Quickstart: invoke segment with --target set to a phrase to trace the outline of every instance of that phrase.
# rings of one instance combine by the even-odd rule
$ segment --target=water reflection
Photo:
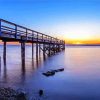
[[[0,57],[0,77],[1,75],[1,55]]]
[[[32,59],[32,68],[34,71],[34,59]]]
[[[29,67],[24,64],[26,63],[22,63],[20,67],[21,67],[21,71],[18,72],[16,69],[17,73],[14,73],[20,75],[18,76],[21,77],[21,81],[24,82],[25,81],[25,77],[27,72],[25,71],[29,71],[26,69]],[[42,61],[41,57],[38,58],[40,59],[32,60],[32,65],[30,67],[32,68],[32,72],[33,71],[38,68],[39,68],[39,65],[40,67],[42,63],[43,65],[43,59]],[[8,78],[10,76],[9,73],[13,73],[14,72],[9,72],[12,70],[9,70],[9,67],[8,69],[8,76],[7,75],[7,64],[5,62],[3,66],[2,66],[4,70],[3,72],[4,74],[3,75],[3,79],[6,80],[7,80],[7,76]],[[9,66],[9,65],[8,63],[8,68]],[[13,67],[15,67],[14,65]],[[17,67],[17,66],[16,65],[16,67]],[[19,73],[20,72],[22,73]]]
[[[21,76],[20,74],[21,80],[22,85],[25,81],[26,76],[26,72],[25,65],[22,64],[21,69],[22,67],[21,74],[22,72]]]
[[[8,49],[9,51],[7,58],[7,65],[5,68],[5,70],[1,68],[1,75],[2,79],[0,81],[3,81],[4,79],[5,78],[6,80],[6,82],[0,84],[1,85],[7,84],[6,85],[6,86],[13,85],[17,87],[20,87],[29,89],[30,92],[31,90],[33,95],[33,91],[37,92],[37,90],[42,89],[44,89],[47,97],[48,97],[47,100],[67,100],[65,99],[71,100],[100,100],[100,58],[100,47],[67,47],[65,52],[62,52],[58,53],[54,56],[50,57],[46,60],[45,61],[41,58],[43,58],[42,53],[38,60],[36,60],[36,55],[34,55],[34,59],[32,61],[31,51],[31,47],[27,47],[30,49],[27,49],[26,53],[26,63],[24,67],[21,64],[20,50],[16,49],[17,50],[16,52],[19,52],[19,56],[15,53],[15,51],[11,51],[9,47]],[[63,72],[55,74],[53,77],[50,77],[48,78],[42,75],[42,72],[45,72],[49,70],[54,69],[62,68],[63,66],[65,70]],[[5,75],[6,77],[2,77],[4,76],[3,70],[5,73]]]
[[[26,64],[22,64],[21,69],[22,67],[22,75],[25,75],[26,70],[25,65]]]
[[[7,67],[4,63],[4,78],[6,81],[7,77]]]
[[[5,67],[6,65],[6,58],[7,57],[3,58],[3,61]]]

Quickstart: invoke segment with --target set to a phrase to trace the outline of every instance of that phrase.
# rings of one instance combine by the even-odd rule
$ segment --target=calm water
[[[43,89],[45,94],[45,96],[41,99],[44,100],[100,100],[100,47],[98,46],[78,46],[80,47],[72,46],[66,47],[66,48],[65,52],[63,52],[59,53],[54,56],[51,57],[44,61],[43,62],[42,55],[39,58],[38,64],[36,63],[35,54],[34,57],[34,62],[32,62],[31,55],[31,46],[27,46],[26,49],[26,66],[24,70],[23,69],[21,65],[20,48],[20,46],[8,46],[7,49],[7,66],[3,66],[3,62],[2,60],[2,65],[0,69],[0,86],[4,86],[8,87],[9,86],[17,89],[20,88],[21,88],[29,92],[31,96],[35,95],[36,96],[39,89]],[[48,71],[49,69],[53,69],[62,68],[64,67],[65,68],[64,72],[60,72],[56,74],[52,77],[46,77],[42,75],[42,72]],[[0,56],[2,56],[2,46],[0,46]]]

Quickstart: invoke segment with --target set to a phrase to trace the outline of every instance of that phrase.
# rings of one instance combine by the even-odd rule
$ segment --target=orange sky
[[[67,40],[66,38],[65,42],[66,40],[66,44],[100,44],[100,40]],[[9,42],[6,44],[18,45],[20,43],[18,42]],[[1,42],[0,40],[0,44],[3,44],[2,40]]]
[[[66,40],[66,43],[69,44],[100,44],[100,40],[95,40],[97,39],[93,40],[94,39],[90,40]]]
[[[21,43],[17,42],[7,42],[7,44],[15,45],[19,45]],[[3,43],[0,39],[0,44],[4,44]],[[29,44],[31,43],[26,43]]]

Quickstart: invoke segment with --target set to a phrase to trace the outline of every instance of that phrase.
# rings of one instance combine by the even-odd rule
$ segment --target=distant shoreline
[[[65,46],[100,46],[100,44],[88,44],[90,45],[84,44],[76,44],[78,45],[72,44],[65,44]],[[20,46],[20,44],[6,44],[9,46]],[[26,46],[32,46],[30,44],[26,44]],[[0,44],[0,46],[3,46],[3,44]]]
[[[76,45],[70,45],[66,44],[66,46],[100,46],[100,44],[92,44],[86,45],[88,44]]]

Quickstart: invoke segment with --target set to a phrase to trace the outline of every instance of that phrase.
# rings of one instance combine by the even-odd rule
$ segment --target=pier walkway
[[[25,43],[31,43],[32,45],[32,59],[33,57],[33,53],[34,49],[33,48],[34,44],[36,44],[36,57],[38,60],[38,54],[41,49],[43,52],[43,54],[44,60],[46,55],[49,56],[56,54],[56,53],[61,51],[65,49],[65,41],[58,39],[48,35],[42,33],[31,29],[25,27],[20,25],[18,25],[14,23],[7,21],[3,19],[0,19],[0,41],[1,39],[4,43],[3,52],[3,57],[5,64],[6,62],[6,46],[7,44],[5,43],[10,42],[17,42],[21,43],[21,50],[22,64],[25,64]]]

